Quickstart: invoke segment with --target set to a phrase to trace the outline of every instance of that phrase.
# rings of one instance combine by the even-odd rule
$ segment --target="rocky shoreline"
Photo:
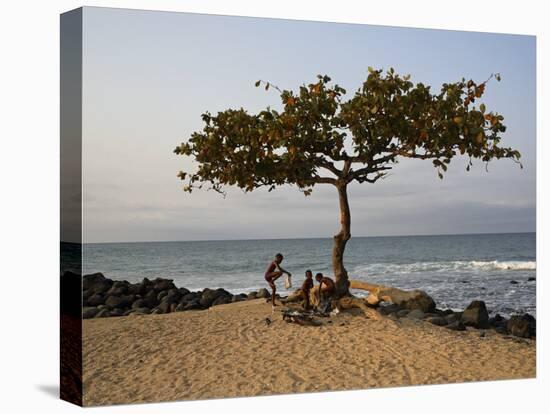
[[[245,294],[232,294],[223,288],[213,289],[206,288],[201,291],[193,292],[183,287],[177,288],[171,279],[158,278],[151,280],[145,278],[140,282],[116,281],[106,278],[101,272],[82,276],[83,300],[82,318],[86,319],[135,315],[162,314],[192,310],[203,310],[213,306],[261,298],[270,299],[270,293],[264,288]],[[536,319],[529,314],[515,315],[508,320],[498,314],[490,318],[484,301],[473,301],[463,312],[456,312],[451,310],[427,309],[419,309],[415,306],[409,306],[405,303],[381,305],[377,307],[379,313],[388,317],[398,319],[405,318],[423,320],[435,325],[458,331],[462,331],[469,327],[483,330],[492,329],[501,334],[527,338],[536,338]],[[61,278],[80,277],[72,272],[64,272]]]

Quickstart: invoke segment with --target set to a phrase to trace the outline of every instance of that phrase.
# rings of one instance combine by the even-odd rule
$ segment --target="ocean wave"
[[[490,270],[536,270],[536,261],[499,261],[494,261],[472,261],[468,263],[472,266],[478,268]]]
[[[423,272],[435,272],[439,273],[448,272],[458,272],[465,271],[469,272],[500,271],[515,271],[536,270],[536,261],[495,261],[457,261],[435,262],[417,262],[405,264],[383,263],[374,263],[362,266],[358,266],[352,270],[352,273],[359,274],[369,273],[370,274],[403,274]]]

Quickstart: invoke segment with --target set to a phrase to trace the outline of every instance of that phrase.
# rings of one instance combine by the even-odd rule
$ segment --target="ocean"
[[[485,301],[490,312],[505,315],[527,312],[536,315],[536,283],[527,279],[536,277],[536,233],[499,234],[371,237],[353,237],[348,243],[345,254],[345,265],[351,278],[407,289],[422,289],[433,297],[439,308],[460,310],[476,299]],[[285,257],[282,266],[293,274],[294,288],[300,286],[306,269],[331,275],[331,259],[332,239],[278,239],[270,240],[199,241],[165,242],[105,243],[84,244],[83,249],[83,274],[99,272],[112,279],[136,282],[146,277],[151,278],[160,277],[174,279],[174,284],[193,290],[222,287],[233,293],[249,292],[266,286],[263,276],[266,268],[276,253],[281,252]],[[286,294],[281,278],[278,287],[279,293]]]

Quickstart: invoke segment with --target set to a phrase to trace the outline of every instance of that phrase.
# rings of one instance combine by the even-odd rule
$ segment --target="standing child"
[[[314,285],[312,271],[310,270],[306,270],[305,274],[306,278],[303,283],[301,289],[302,295],[304,299],[304,309],[307,309],[306,310],[310,308],[310,292]]]
[[[279,252],[275,257],[274,261],[271,262],[266,271],[264,277],[268,284],[272,290],[272,296],[271,294],[272,302],[272,306],[276,306],[275,301],[276,287],[275,282],[278,278],[284,274],[286,274],[291,277],[290,273],[284,269],[280,267],[280,264],[283,260],[283,255]]]

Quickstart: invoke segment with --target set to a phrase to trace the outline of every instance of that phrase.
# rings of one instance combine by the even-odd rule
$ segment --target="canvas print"
[[[531,36],[86,7],[61,15],[61,391],[63,399],[86,406],[268,395],[529,378],[536,377],[536,226],[535,37]]]

